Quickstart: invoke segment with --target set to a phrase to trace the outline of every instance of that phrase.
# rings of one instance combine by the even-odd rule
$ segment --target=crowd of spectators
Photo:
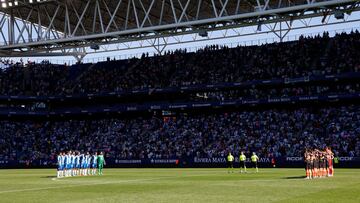
[[[223,157],[230,151],[237,153],[243,150],[247,153],[255,151],[262,157],[301,156],[305,146],[321,148],[329,145],[338,156],[360,156],[360,105],[350,106],[314,108],[310,107],[291,109],[270,109],[262,111],[237,111],[208,114],[181,114],[168,119],[154,117],[148,118],[52,121],[0,121],[0,159],[26,161],[54,159],[57,153],[67,150],[78,149],[89,151],[95,149],[105,151],[107,157],[118,159],[199,157]],[[150,57],[145,54],[139,59],[134,58],[126,60],[101,62],[96,64],[80,64],[70,67],[63,65],[54,65],[48,62],[38,64],[30,63],[20,63],[10,64],[4,61],[0,65],[0,95],[63,95],[83,93],[96,93],[158,87],[182,86],[200,84],[210,84],[280,78],[290,78],[314,75],[335,74],[347,72],[358,72],[360,67],[360,34],[358,31],[348,34],[339,34],[331,39],[326,32],[323,36],[303,38],[293,42],[276,43],[259,46],[228,48],[212,45],[192,54],[184,50],[168,52],[161,56]],[[343,81],[332,84],[286,85],[266,88],[252,87],[242,89],[189,94],[193,100],[223,100],[245,98],[259,99],[273,97],[315,95],[334,93],[354,93],[360,91],[359,82]]]
[[[360,65],[360,53],[356,50],[360,50],[360,33],[357,31],[350,34],[339,34],[332,38],[328,37],[327,32],[322,36],[318,36],[306,38],[304,37],[295,42],[276,43],[259,46],[229,48],[225,46],[218,46],[216,45],[207,47],[194,53],[189,53],[185,50],[178,50],[174,52],[167,52],[163,56],[147,57],[145,55],[140,59],[134,59],[126,72],[115,64],[118,62],[107,62],[101,63],[90,71],[87,72],[87,78],[91,78],[92,83],[80,81],[74,91],[88,92],[109,91],[174,86],[182,86],[198,84],[213,84],[225,82],[239,82],[255,80],[278,78],[290,78],[313,75],[335,74],[345,72],[359,71]],[[98,72],[105,69],[105,74],[110,77],[103,77],[100,73],[100,80]],[[101,78],[110,78],[110,80],[103,79]],[[109,65],[113,68],[108,69]],[[98,87],[107,87],[104,89]]]
[[[348,34],[338,34],[334,37],[330,38],[326,32],[322,36],[308,37],[302,37],[297,41],[267,44],[259,46],[241,46],[233,48],[215,45],[206,47],[194,53],[189,53],[185,50],[179,50],[172,52],[167,52],[163,55],[151,56],[144,54],[140,59],[136,58],[124,60],[102,62],[95,64],[83,64],[81,70],[78,65],[70,67],[53,65],[49,63],[33,64],[28,65],[16,64],[0,71],[1,88],[0,93],[7,95],[18,95],[22,94],[33,95],[52,95],[86,93],[96,93],[108,91],[116,91],[158,87],[181,86],[197,84],[213,84],[227,82],[237,82],[277,78],[290,78],[313,75],[335,74],[345,72],[359,72],[360,66],[360,33],[356,31]],[[74,69],[78,69],[75,75]]]
[[[228,151],[237,153],[243,150],[248,153],[255,151],[262,157],[301,156],[304,148],[308,146],[320,148],[330,145],[337,156],[360,156],[360,106],[344,106],[340,107],[309,108],[283,109],[273,109],[262,111],[244,111],[195,115],[181,114],[168,119],[161,119],[156,117],[146,118],[120,119],[55,121],[39,122],[30,121],[26,122],[0,121],[0,154],[2,159],[11,160],[32,160],[41,159],[52,160],[58,152],[74,149],[81,149],[85,151],[91,151],[95,149],[105,151],[108,158],[126,159],[149,158],[214,157],[225,156]]]
[[[330,84],[323,84],[302,86],[286,87],[281,86],[274,88],[261,88],[253,87],[241,89],[222,91],[215,91],[200,93],[195,93],[191,94],[191,99],[197,101],[221,101],[241,99],[266,99],[283,97],[302,96],[319,96],[329,94],[351,94],[355,93],[360,92],[360,83],[356,82],[351,83],[339,84],[336,83]]]
[[[69,68],[63,65],[53,65],[47,61],[38,64],[32,63],[27,63],[26,65],[23,63],[17,63],[13,64],[8,68],[0,70],[0,86],[1,84],[0,93],[2,95],[28,95],[35,96],[55,94],[59,92],[60,94],[61,87],[66,84],[69,72],[68,70]]]

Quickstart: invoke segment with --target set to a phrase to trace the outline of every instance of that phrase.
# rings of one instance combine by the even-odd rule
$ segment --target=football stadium
[[[238,202],[360,202],[360,1],[356,0],[0,0],[0,202]]]

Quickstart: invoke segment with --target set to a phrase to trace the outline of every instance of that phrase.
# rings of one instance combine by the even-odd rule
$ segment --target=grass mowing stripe
[[[155,180],[162,179],[160,178],[152,178],[150,179],[141,179],[129,180],[117,181],[109,182],[111,181],[105,182],[98,182],[81,184],[71,185],[56,187],[52,187],[34,188],[22,189],[14,190],[0,191],[0,194],[9,193],[19,192],[34,191],[44,190],[55,189],[59,189],[75,187],[84,186],[100,185],[107,184],[123,183],[136,182],[141,182]]]
[[[108,181],[96,182],[80,184],[63,186],[55,187],[32,188],[25,189],[11,190],[4,191],[0,191],[0,194],[9,193],[19,192],[34,191],[45,190],[54,189],[58,189],[76,187],[83,186],[102,185],[111,184],[124,183],[139,182],[143,182],[157,180],[173,179],[180,178],[184,178],[181,176],[172,176],[170,177],[162,177],[156,178],[142,179],[126,180],[112,181]],[[214,175],[214,173],[208,173],[210,174],[192,175],[188,175],[184,177],[194,177],[203,176]],[[66,179],[56,179],[56,181],[66,181],[72,183],[79,183],[77,182],[70,182],[70,178],[72,177],[70,177]],[[51,180],[55,181],[52,179],[51,179]]]
[[[38,170],[0,170],[0,202],[32,202],[36,203],[61,202],[77,202],[81,203],[102,202],[188,202],[203,202],[207,203],[230,202],[314,202],[318,203],[343,202],[359,202],[360,182],[359,169],[336,169],[335,177],[312,180],[303,180],[304,169],[261,169],[259,173],[240,174],[238,168],[235,173],[228,174],[226,169],[216,169],[107,169],[105,176],[70,177],[52,181],[54,170],[50,169]]]

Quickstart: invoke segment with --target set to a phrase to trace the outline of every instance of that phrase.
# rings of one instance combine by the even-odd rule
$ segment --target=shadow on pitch
[[[284,177],[283,179],[303,179],[307,177],[305,176],[292,176],[288,177]]]
[[[45,179],[53,178],[57,178],[57,176],[43,176],[40,178],[47,178]]]

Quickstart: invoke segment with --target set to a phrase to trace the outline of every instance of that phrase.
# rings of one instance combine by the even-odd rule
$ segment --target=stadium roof
[[[0,36],[2,43],[0,47],[0,55],[35,55],[44,53],[57,55],[61,52],[50,53],[51,51],[58,50],[72,49],[72,52],[63,51],[61,55],[65,54],[76,55],[79,47],[95,47],[102,44],[125,42],[143,39],[149,39],[166,36],[180,35],[188,33],[198,33],[205,36],[207,31],[223,29],[282,21],[319,16],[324,16],[338,12],[351,12],[359,9],[359,1],[353,0],[1,0],[0,11],[4,14],[0,20],[1,31]]]

